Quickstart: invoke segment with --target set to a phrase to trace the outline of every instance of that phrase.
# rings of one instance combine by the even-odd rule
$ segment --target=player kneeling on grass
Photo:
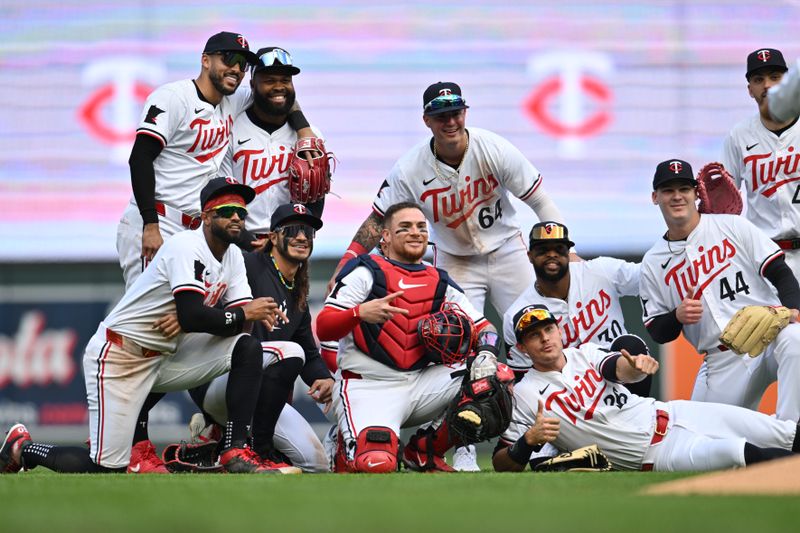
[[[361,255],[349,262],[338,276],[334,287],[317,319],[317,332],[321,341],[339,340],[338,363],[342,378],[334,385],[333,402],[339,425],[339,445],[335,460],[335,470],[347,472],[390,472],[398,470],[399,429],[442,420],[446,408],[459,393],[465,368],[464,361],[478,337],[478,355],[471,371],[476,379],[495,374],[497,348],[491,341],[497,339],[492,326],[472,305],[444,271],[421,263],[428,244],[428,226],[424,215],[416,204],[403,202],[392,206],[386,211],[382,233],[385,255]],[[444,453],[458,441],[450,436],[448,423],[444,422],[412,437],[404,449],[402,461],[411,470],[454,471],[444,460]],[[423,340],[427,334],[418,332],[420,322],[428,320],[435,346],[448,348],[439,350],[427,348]]]
[[[209,381],[225,373],[229,374],[226,398],[228,417],[220,462],[226,471],[276,473],[275,469],[265,467],[246,444],[261,379],[262,352],[260,342],[242,331],[248,322],[261,321],[270,329],[278,316],[287,319],[272,298],[252,298],[240,249],[229,245],[238,238],[247,213],[245,206],[256,194],[251,188],[219,178],[210,181],[201,191],[202,225],[199,229],[176,234],[159,249],[150,267],[136,280],[90,340],[83,359],[89,408],[90,449],[33,443],[24,424],[13,425],[0,448],[0,472],[6,473],[41,466],[60,472],[78,473],[139,471],[143,466],[139,463],[128,466],[137,416],[149,392],[181,391]],[[177,323],[165,330],[168,317],[176,312]],[[219,303],[225,310],[213,307]]]
[[[499,471],[522,471],[536,447],[551,442],[560,449],[575,449],[595,444],[607,455],[613,467],[619,470],[702,471],[739,467],[796,453],[800,450],[796,423],[775,418],[739,407],[720,404],[685,401],[661,402],[630,393],[623,383],[638,381],[658,371],[658,362],[648,355],[606,352],[595,345],[587,343],[578,348],[564,349],[556,319],[544,305],[534,305],[520,309],[515,315],[515,332],[519,349],[531,356],[533,367],[514,388],[516,403],[511,425],[503,435],[493,458],[494,468]]]

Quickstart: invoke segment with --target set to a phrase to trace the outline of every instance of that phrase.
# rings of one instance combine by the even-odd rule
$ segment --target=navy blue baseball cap
[[[772,69],[786,72],[788,68],[782,54],[779,50],[775,49],[764,48],[751,52],[747,58],[747,67],[746,78],[748,79],[759,70],[764,69]]]
[[[440,82],[431,85],[424,91],[423,98],[423,107],[424,115],[429,116],[469,108],[462,96],[462,92],[460,86],[452,82]]]
[[[557,323],[557,320],[545,305],[538,305],[527,306],[519,310],[513,317],[515,337],[518,343],[521,343],[525,334],[537,326],[544,324]]]
[[[255,197],[255,191],[250,187],[236,182],[234,178],[230,177],[218,177],[210,180],[208,184],[202,189],[200,197],[202,210],[205,210],[207,203],[217,197],[230,194],[240,196],[246,204],[250,203]]]
[[[322,220],[313,213],[306,205],[299,203],[288,203],[280,206],[273,212],[270,224],[270,230],[275,231],[280,227],[290,222],[299,222],[308,225],[318,231],[323,225]]]
[[[689,183],[693,186],[697,186],[697,182],[694,177],[691,165],[685,161],[677,159],[672,159],[661,162],[657,166],[653,180],[653,189],[654,191],[665,184],[671,181],[685,181]]]
[[[214,35],[209,38],[202,53],[209,54],[219,52],[239,52],[243,54],[247,57],[250,64],[254,64],[256,60],[256,55],[250,50],[248,42],[245,37],[237,33],[223,31]]]

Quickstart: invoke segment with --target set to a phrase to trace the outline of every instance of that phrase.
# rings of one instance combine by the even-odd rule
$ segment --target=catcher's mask
[[[474,324],[468,315],[457,304],[445,302],[439,311],[430,314],[419,321],[417,327],[420,340],[423,346],[426,358],[433,363],[441,363],[447,366],[453,366],[464,360],[473,350],[477,340]]]

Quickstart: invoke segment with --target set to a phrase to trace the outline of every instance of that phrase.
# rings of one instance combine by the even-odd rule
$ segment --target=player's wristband
[[[294,131],[298,131],[304,128],[310,127],[310,125],[303,113],[302,110],[295,110],[288,114],[287,121]]]
[[[529,445],[525,440],[525,436],[523,435],[508,448],[508,456],[516,463],[522,465],[527,465],[531,455],[537,448],[541,449],[541,446],[533,445]]]
[[[346,263],[352,259],[357,257],[360,255],[367,254],[368,252],[365,247],[358,243],[353,240],[343,256],[339,262],[337,266],[337,270],[340,270]]]

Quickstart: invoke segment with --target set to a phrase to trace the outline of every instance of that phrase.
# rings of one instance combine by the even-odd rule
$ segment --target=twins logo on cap
[[[293,207],[293,211],[298,214],[302,215],[307,214],[308,210],[305,205],[301,204],[294,204]]]
[[[682,163],[679,161],[672,161],[669,165],[670,170],[674,172],[675,174],[679,174],[681,172],[682,168]]]
[[[238,35],[237,36],[236,41],[244,48],[249,48],[249,44],[247,40],[240,34]]]
[[[448,96],[452,95],[452,90],[448,88],[444,88],[439,91],[439,95],[442,96]]]
[[[757,52],[756,55],[761,62],[767,62],[770,58],[771,55],[769,50],[765,49],[764,49]]]
[[[544,229],[548,235],[552,234],[552,233],[558,226],[554,225],[556,224],[548,223],[550,224],[546,224]]]

